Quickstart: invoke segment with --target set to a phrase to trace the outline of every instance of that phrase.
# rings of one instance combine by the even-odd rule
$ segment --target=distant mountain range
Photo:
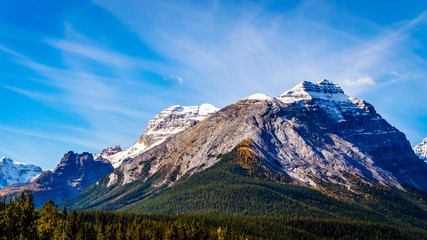
[[[15,162],[11,159],[3,156],[0,160],[0,189],[13,184],[22,183],[26,182],[39,175],[42,171],[41,167],[34,165],[17,162]]]

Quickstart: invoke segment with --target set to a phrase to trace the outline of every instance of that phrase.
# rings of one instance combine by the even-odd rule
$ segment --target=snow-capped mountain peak
[[[25,182],[34,177],[38,175],[42,172],[42,169],[38,166],[33,165],[19,162],[15,162],[11,159],[7,157],[2,157],[0,160],[0,188],[2,188],[15,183],[21,183]]]
[[[425,138],[422,142],[422,143],[417,144],[413,149],[416,155],[420,157],[422,159],[427,162],[427,138]]]
[[[252,95],[251,95],[247,97],[243,98],[243,100],[273,100],[274,98],[265,94],[261,93],[257,93]]]
[[[1,158],[0,159],[0,163],[5,164],[12,164],[13,162],[14,161],[7,157],[3,157]]]
[[[275,98],[265,94],[261,93],[256,93],[252,95],[251,95],[240,100],[238,101],[266,101],[270,103],[277,104],[275,105],[279,105],[282,103]]]
[[[138,143],[142,143],[147,147],[158,144],[164,141],[167,137],[171,135],[179,132],[187,128],[192,126],[201,121],[213,113],[219,110],[219,109],[209,104],[203,104],[200,106],[186,106],[176,105],[166,109],[160,112],[154,119],[149,121],[147,128],[142,135],[138,141]]]
[[[333,82],[325,79],[317,83],[313,83],[306,81],[302,82],[292,89],[285,92],[278,97],[279,100],[285,103],[290,103],[299,101],[304,100],[310,100],[315,99],[331,101],[340,102],[348,102],[349,98],[340,87],[340,86]]]
[[[114,154],[106,156],[101,154],[102,157],[109,160],[115,168],[119,167],[124,160],[128,159],[140,154],[145,151],[154,147],[161,143],[168,137],[194,125],[201,121],[220,109],[210,104],[203,104],[199,106],[188,106],[174,105],[162,111],[151,120],[150,120],[146,129],[137,142],[131,147],[123,151],[119,151]]]

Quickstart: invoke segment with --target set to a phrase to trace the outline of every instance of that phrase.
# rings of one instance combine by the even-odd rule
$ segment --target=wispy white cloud
[[[344,82],[347,86],[375,86],[376,84],[374,80],[368,76],[366,75],[364,75],[355,80],[346,79]]]
[[[170,74],[169,76],[165,77],[164,76],[164,80],[171,79],[175,79],[173,80],[179,81],[177,82],[181,85],[183,84],[183,80],[182,77],[176,75]]]
[[[36,89],[5,82],[3,87],[37,101],[52,108],[70,115],[85,122],[84,127],[80,128],[73,127],[72,123],[68,123],[68,129],[65,133],[63,127],[53,126],[47,126],[53,122],[30,123],[43,127],[43,131],[27,129],[23,126],[0,125],[0,130],[16,134],[29,136],[48,140],[85,146],[89,149],[98,149],[112,145],[121,144],[126,147],[133,143],[143,131],[147,121],[153,117],[152,109],[164,104],[160,98],[156,103],[148,100],[153,100],[152,96],[143,93],[156,88],[142,83],[140,79],[136,80],[125,71],[120,72],[121,64],[126,61],[133,66],[126,66],[131,68],[141,61],[110,51],[98,51],[103,54],[96,55],[90,44],[87,51],[81,50],[74,52],[72,56],[64,55],[64,62],[68,62],[68,58],[89,58],[100,62],[118,70],[112,76],[96,73],[74,64],[63,67],[53,66],[40,63],[16,51],[9,50],[21,65],[36,72],[39,76],[25,80],[42,85],[46,87]],[[112,59],[117,56],[123,60],[120,64],[115,64]],[[71,51],[58,48],[58,49],[67,52]],[[126,78],[121,79],[119,73]],[[103,56],[107,61],[102,60]],[[83,44],[80,49],[84,49]],[[148,102],[152,106],[147,106]],[[62,121],[58,119],[53,121]]]
[[[26,135],[35,137],[39,138],[52,140],[81,145],[89,147],[97,148],[100,146],[95,144],[95,142],[80,138],[73,137],[61,135],[62,134],[54,134],[46,133],[46,131],[40,131],[29,129],[18,128],[4,125],[0,125],[0,131],[5,131],[16,134]]]
[[[21,54],[6,47],[2,45],[0,45],[0,51],[2,51],[17,57],[23,57],[23,55],[21,55]]]
[[[119,68],[144,69],[154,70],[156,71],[167,68],[166,67],[154,61],[148,59],[136,58],[128,56],[119,52],[96,46],[94,44],[85,42],[77,42],[73,40],[69,40],[48,39],[46,42],[63,53],[64,55],[67,53],[71,53],[77,56],[93,60],[99,63],[107,64]]]

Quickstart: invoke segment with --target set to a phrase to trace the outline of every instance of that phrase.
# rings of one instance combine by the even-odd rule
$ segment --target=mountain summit
[[[334,101],[332,102],[339,101],[348,101],[349,97],[343,93],[344,92],[339,85],[334,83],[331,81],[325,79],[315,84],[307,81],[302,82],[292,89],[285,92],[277,98],[284,103],[290,103],[305,100],[319,100]]]
[[[414,154],[405,135],[392,126],[377,113],[373,106],[363,100],[348,97],[338,85],[327,80],[316,83],[304,82],[276,98],[270,97],[264,94],[256,94],[242,99],[210,115],[201,121],[177,133],[171,135],[160,143],[126,160],[110,174],[100,180],[75,198],[70,200],[68,204],[79,204],[83,208],[101,207],[107,209],[116,209],[154,195],[161,190],[186,181],[195,174],[211,168],[237,147],[242,150],[243,160],[235,160],[248,171],[295,184],[320,188],[319,182],[343,186],[350,190],[355,186],[354,179],[369,184],[373,183],[403,190],[407,184],[427,192],[427,165]],[[94,194],[101,197],[93,199]]]

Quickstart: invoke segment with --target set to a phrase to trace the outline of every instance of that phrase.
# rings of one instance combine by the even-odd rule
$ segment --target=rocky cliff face
[[[413,154],[405,135],[389,124],[375,111],[374,107],[363,100],[352,98],[346,95],[339,86],[327,80],[316,83],[304,82],[276,98],[260,94],[253,95],[236,102],[218,111],[191,127],[170,136],[161,143],[127,160],[106,178],[99,182],[100,186],[108,187],[104,196],[111,199],[126,188],[127,184],[138,182],[141,186],[152,187],[169,186],[178,180],[184,180],[196,172],[201,171],[217,163],[222,155],[226,154],[239,144],[247,140],[253,144],[252,152],[261,160],[263,168],[267,171],[288,177],[298,184],[316,187],[318,180],[343,185],[351,190],[352,184],[348,177],[349,173],[365,182],[375,182],[385,186],[403,189],[406,183],[427,192],[427,165]],[[132,192],[131,189],[120,198]],[[91,191],[98,189],[94,187]]]
[[[106,157],[110,156],[122,151],[121,147],[120,146],[116,146],[113,148],[114,147],[109,147],[105,149],[103,149],[99,155],[96,156],[101,156]]]
[[[213,113],[219,110],[219,109],[209,104],[203,104],[200,106],[181,106],[179,105],[173,106],[162,111],[152,120],[150,120],[146,129],[137,142],[131,147],[123,151],[117,151],[112,154],[107,155],[101,153],[100,156],[110,161],[115,168],[119,167],[124,160],[130,159],[161,143],[168,137],[194,125],[207,117]]]
[[[422,143],[417,144],[413,149],[416,155],[422,159],[423,160],[427,162],[427,138],[425,138]]]
[[[291,114],[308,123],[313,123],[323,129],[351,143],[370,158],[376,166],[389,173],[402,184],[409,184],[427,192],[427,165],[417,158],[410,149],[410,144],[405,135],[392,126],[377,113],[372,105],[363,100],[358,99],[346,96],[339,86],[329,81],[325,80],[316,84],[305,82],[293,89],[281,95],[278,99],[284,102],[289,102],[295,111]],[[312,97],[307,99],[306,94],[299,94],[299,92],[305,92]],[[369,178],[369,174],[365,178]]]
[[[42,172],[30,185],[22,189],[33,194],[34,200],[37,207],[41,207],[45,201],[46,201],[50,198],[56,202],[59,202],[68,198],[72,197],[80,192],[87,187],[95,183],[101,177],[109,173],[114,169],[109,161],[94,160],[93,155],[89,153],[78,154],[70,151],[61,159],[61,161],[55,169]]]
[[[34,165],[16,162],[6,157],[2,157],[0,160],[0,189],[13,184],[19,183],[23,183],[28,181],[40,174],[42,171],[41,167]]]

